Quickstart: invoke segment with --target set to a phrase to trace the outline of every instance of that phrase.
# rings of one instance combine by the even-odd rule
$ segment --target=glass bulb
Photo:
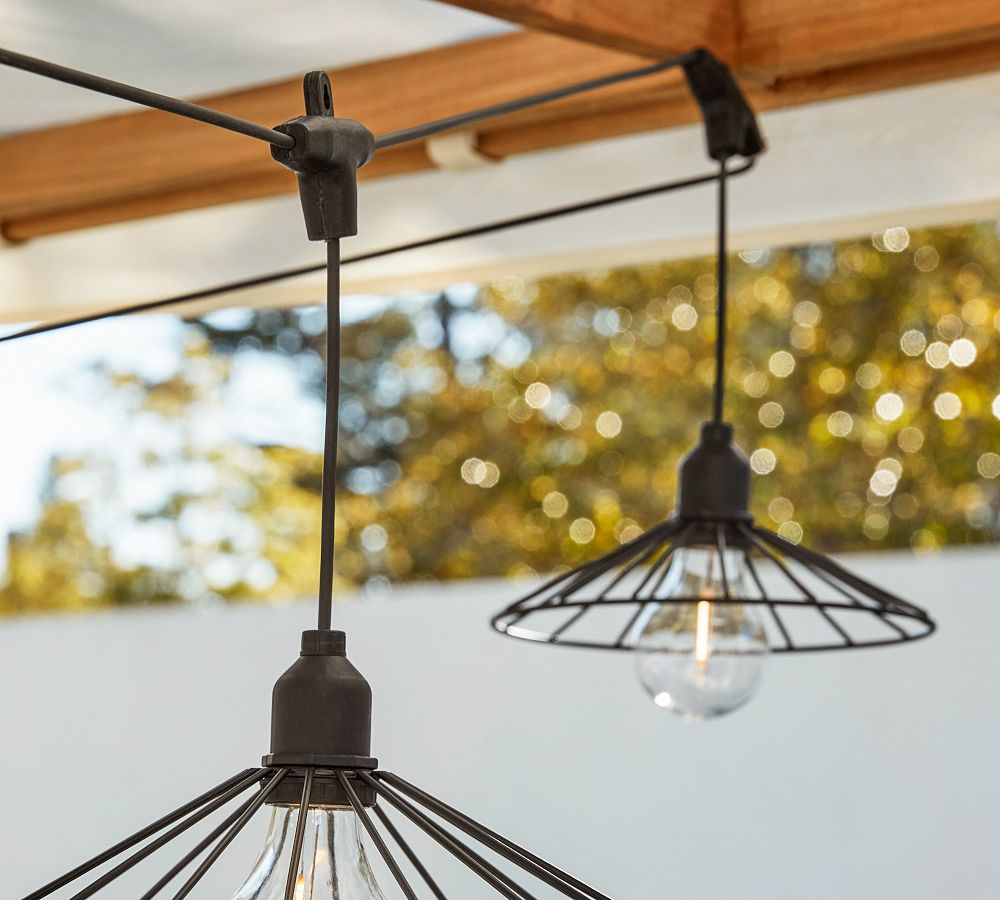
[[[640,633],[635,647],[639,680],[657,705],[687,719],[700,720],[721,716],[742,706],[756,693],[770,646],[756,605],[718,601],[726,597],[719,551],[714,547],[693,546],[676,551],[657,599],[690,598],[691,602],[651,604],[637,624]],[[730,598],[749,597],[743,551],[727,549],[723,557]]]
[[[331,807],[309,807],[301,854],[293,896],[295,900],[385,900],[383,893],[376,882],[361,841],[360,824],[354,809]],[[233,896],[233,900],[283,900],[299,811],[299,807],[274,805],[265,845],[250,875]]]

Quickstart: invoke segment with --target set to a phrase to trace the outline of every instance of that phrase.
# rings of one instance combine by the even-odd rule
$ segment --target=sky
[[[0,384],[2,388],[5,437],[0,464],[0,566],[9,532],[30,526],[41,511],[41,494],[50,460],[57,454],[79,454],[94,450],[118,460],[123,504],[129,506],[150,490],[150,477],[132,462],[135,456],[113,442],[115,435],[129,434],[129,440],[140,439],[122,406],[105,401],[91,371],[99,364],[116,371],[132,372],[151,380],[165,379],[177,371],[182,359],[185,321],[171,314],[146,314],[83,325],[0,345]],[[221,415],[186,423],[195,429],[212,431],[211,437],[257,444],[273,443],[321,450],[324,415],[320,400],[303,388],[301,374],[292,357],[251,351],[236,353]],[[343,297],[342,318],[345,324],[372,318],[395,300],[374,294]],[[238,307],[208,313],[204,319],[219,328],[240,328],[249,321],[249,309]],[[395,298],[402,308],[413,312],[434,299],[420,291]],[[448,290],[454,304],[461,307],[472,301],[477,286],[462,284]],[[475,344],[489,323],[470,323],[463,341]],[[33,322],[3,326],[2,334],[18,331]],[[305,317],[326,315],[321,307],[309,308]],[[162,434],[163,441],[176,436]]]
[[[0,345],[0,383],[3,387],[5,437],[0,472],[0,546],[5,545],[8,532],[28,526],[40,512],[40,496],[49,462],[54,454],[83,452],[93,449],[113,453],[115,433],[121,433],[123,410],[96,393],[91,368],[100,362],[114,370],[134,372],[148,379],[165,379],[177,370],[182,357],[184,322],[172,315],[146,315],[87,325]],[[318,449],[322,442],[322,409],[318,401],[304,392],[295,366],[286,358],[256,353],[239,353],[235,359],[223,420],[212,424],[217,431],[251,442],[272,441]],[[138,491],[141,478],[134,478],[135,487]]]

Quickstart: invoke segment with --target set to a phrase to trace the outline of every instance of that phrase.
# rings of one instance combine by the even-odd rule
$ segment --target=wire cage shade
[[[719,589],[710,598],[715,604],[744,604],[759,608],[771,653],[786,653],[870,647],[913,641],[930,635],[936,627],[926,612],[843,568],[826,556],[793,543],[750,520],[720,520],[686,519],[676,516],[600,558],[558,576],[497,614],[492,621],[494,629],[513,637],[559,645],[598,649],[634,650],[650,610],[670,604],[698,605],[706,595],[679,590],[676,574],[682,552],[697,549],[716,570]]]
[[[420,833],[452,855],[484,886],[475,896],[498,895],[514,900],[529,900],[554,894],[578,900],[606,900],[610,898],[391,772],[361,768],[265,767],[243,771],[22,899],[41,900],[72,884],[75,889],[69,900],[79,900],[96,895],[113,896],[108,888],[137,865],[214,813],[223,818],[141,895],[141,900],[162,896],[180,900],[192,892],[228,846],[263,806],[288,791],[277,789],[295,785],[299,814],[287,879],[286,900],[301,900],[295,879],[301,857],[307,810],[323,782],[339,786],[345,807],[353,810],[397,889],[385,895],[412,900],[447,898],[434,874],[435,864],[424,862],[411,840]],[[85,877],[110,863],[115,864],[89,882]],[[409,822],[410,841],[403,834]]]

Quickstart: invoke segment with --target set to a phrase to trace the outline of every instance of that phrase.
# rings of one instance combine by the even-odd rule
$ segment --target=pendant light
[[[758,689],[769,654],[846,649],[904,643],[931,635],[936,625],[925,611],[846,570],[828,557],[792,542],[754,522],[749,510],[751,467],[734,441],[732,425],[723,420],[727,295],[726,224],[728,159],[740,152],[738,145],[713,141],[709,130],[709,155],[718,161],[717,334],[712,418],[702,426],[699,444],[681,461],[676,509],[669,519],[602,557],[557,576],[498,613],[491,621],[495,629],[509,636],[563,646],[634,651],[638,678],[656,705],[691,720],[710,719],[735,710],[748,701]],[[721,121],[732,121],[747,107],[733,82],[728,94],[720,92],[715,112]]]
[[[334,117],[330,84],[325,72],[312,72],[305,79],[306,114],[273,130],[272,156],[297,176],[308,237],[327,245],[327,360],[326,429],[322,483],[321,558],[318,628],[303,633],[299,658],[276,682],[272,698],[271,751],[257,768],[243,771],[23,898],[39,900],[73,884],[72,900],[82,900],[102,892],[139,863],[213,814],[218,820],[210,832],[172,864],[141,897],[150,900],[169,887],[175,900],[188,896],[238,834],[264,805],[272,810],[265,846],[233,900],[383,900],[388,878],[408,900],[422,896],[445,897],[432,869],[399,827],[404,821],[456,858],[481,883],[510,900],[532,900],[538,884],[573,900],[606,900],[610,898],[393,773],[379,769],[370,747],[372,692],[367,682],[347,659],[345,633],[331,628],[340,349],[339,240],[357,232],[357,170],[374,156],[375,138],[358,122]],[[365,834],[382,863],[383,876],[363,845]],[[111,862],[106,872],[80,886],[89,874]]]

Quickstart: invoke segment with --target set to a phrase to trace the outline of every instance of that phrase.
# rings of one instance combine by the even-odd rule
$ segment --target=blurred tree
[[[534,574],[595,557],[670,514],[678,459],[696,440],[698,425],[708,415],[716,293],[712,260],[702,259],[526,281],[514,279],[389,301],[345,327],[337,571],[342,581],[378,592],[395,580]],[[830,551],[993,541],[998,520],[1000,461],[1000,236],[991,222],[922,232],[894,227],[867,240],[745,252],[734,258],[727,411],[755,470],[753,512],[789,539]],[[133,459],[55,460],[41,516],[31,532],[11,536],[0,607],[6,611],[189,599],[294,598],[315,590],[320,461],[308,448],[203,440],[196,423],[220,414],[230,365],[243,354],[281,355],[295,361],[303,392],[319,398],[324,377],[321,310],[254,311],[192,322],[185,365],[170,379],[151,384],[126,373],[104,372],[134,421],[150,415],[174,438],[151,448],[129,432],[119,438]],[[114,504],[127,471],[139,470],[163,486],[154,504]],[[144,531],[150,553],[125,552]]]

